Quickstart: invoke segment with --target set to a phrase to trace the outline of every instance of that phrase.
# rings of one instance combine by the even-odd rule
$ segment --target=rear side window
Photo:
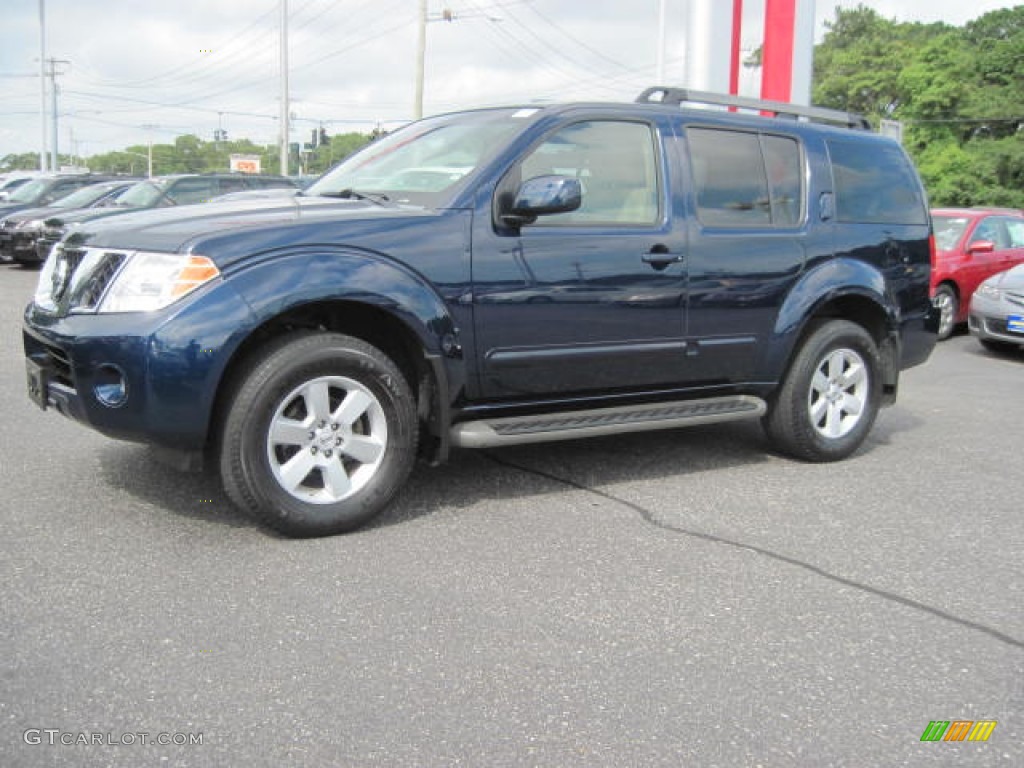
[[[219,188],[217,178],[186,178],[177,181],[167,195],[167,200],[174,204],[192,204],[207,201],[218,194]]]
[[[705,226],[732,228],[783,228],[797,226],[802,219],[803,203],[802,164],[800,148],[796,140],[788,137],[690,127],[687,133],[695,186],[698,218]]]
[[[897,146],[883,143],[830,140],[828,146],[833,168],[837,215],[838,221],[856,223],[927,224],[927,215],[915,173],[905,155]]]

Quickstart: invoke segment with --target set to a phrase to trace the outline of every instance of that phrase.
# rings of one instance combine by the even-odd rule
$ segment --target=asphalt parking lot
[[[928,364],[905,374],[899,404],[884,411],[866,447],[850,461],[808,466],[770,453],[757,425],[742,424],[478,453],[460,452],[442,469],[420,468],[390,511],[372,527],[345,537],[293,542],[255,526],[231,507],[215,480],[164,469],[145,447],[114,442],[31,405],[25,393],[19,319],[37,273],[0,265],[0,410],[3,426],[0,564],[0,766],[817,766],[1024,765],[1024,466],[1024,355],[993,357],[965,335],[941,344]],[[920,742],[930,721],[997,721],[988,742]]]

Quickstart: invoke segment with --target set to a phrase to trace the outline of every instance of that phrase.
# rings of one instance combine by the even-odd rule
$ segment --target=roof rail
[[[872,130],[870,123],[863,115],[818,107],[797,105],[784,102],[772,101],[672,87],[658,86],[645,89],[635,101],[638,103],[680,106],[685,103],[717,105],[755,110],[769,113],[773,116],[792,119],[805,118],[811,121],[833,123],[859,130]]]

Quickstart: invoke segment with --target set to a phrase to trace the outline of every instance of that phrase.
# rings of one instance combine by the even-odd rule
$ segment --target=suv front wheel
[[[876,343],[863,327],[848,321],[831,320],[817,324],[810,332],[797,352],[764,422],[767,432],[779,449],[797,458],[818,463],[846,458],[858,448],[870,430],[880,406],[879,354]]]
[[[335,333],[302,332],[279,340],[250,362],[238,379],[220,438],[220,470],[227,493],[236,504],[270,526],[290,536],[323,536],[350,530],[375,516],[388,502],[407,477],[414,461],[418,432],[414,397],[400,370],[384,353],[360,340]]]

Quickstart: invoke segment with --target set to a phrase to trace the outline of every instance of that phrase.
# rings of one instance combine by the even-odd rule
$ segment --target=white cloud
[[[152,125],[155,141],[170,141],[176,133],[193,133],[208,139],[219,125],[233,137],[276,142],[278,105],[278,0],[177,0],[172,4],[123,0],[47,0],[48,56],[71,61],[68,73],[60,78],[61,149],[67,152],[72,137],[80,154],[88,155],[148,140],[143,125]],[[456,10],[457,21],[428,24],[427,112],[497,103],[525,103],[537,99],[630,99],[655,79],[657,0],[447,0],[431,0],[432,12],[448,5]],[[378,119],[391,124],[411,118],[415,61],[415,0],[289,0],[291,110],[296,113],[295,142],[322,120],[333,131],[370,128]],[[0,155],[39,150],[39,78],[7,76],[39,72],[38,3],[34,0],[6,0],[0,67],[5,94],[0,120]],[[952,0],[863,0],[889,19],[930,21],[941,20],[957,24],[1012,3]],[[835,6],[853,7],[857,0],[818,0],[818,24],[833,17]],[[678,30],[685,17],[685,0],[669,0],[670,30]],[[670,71],[679,71],[680,33],[669,35]],[[765,0],[746,0],[754,15]]]

